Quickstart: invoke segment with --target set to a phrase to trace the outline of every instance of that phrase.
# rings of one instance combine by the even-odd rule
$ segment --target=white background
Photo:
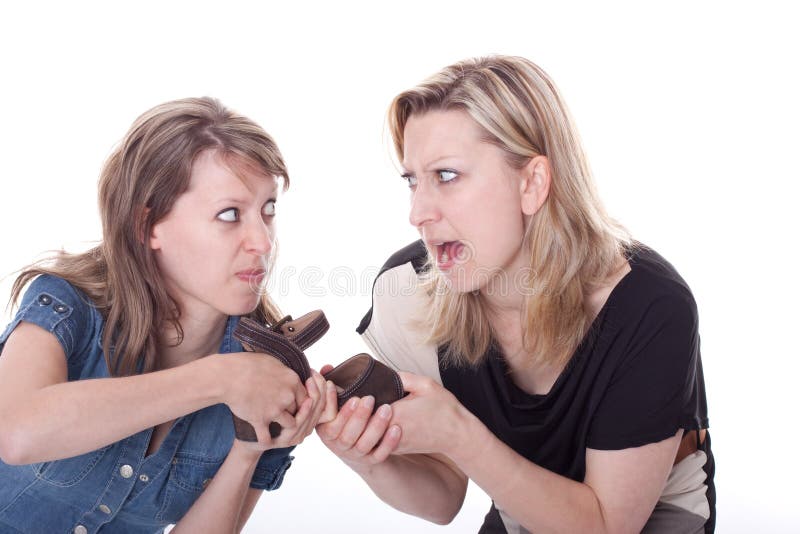
[[[368,282],[345,288],[349,272],[368,280],[391,252],[416,238],[407,221],[407,192],[392,163],[382,120],[391,97],[442,67],[465,57],[490,53],[522,54],[543,66],[558,83],[575,117],[607,208],[642,241],[657,249],[679,269],[694,291],[700,309],[704,364],[717,465],[718,532],[796,532],[797,439],[796,420],[798,299],[796,217],[798,120],[798,18],[785,3],[671,2],[659,6],[615,3],[577,4],[497,1],[488,2],[290,3],[132,2],[122,6],[43,2],[0,7],[0,276],[6,276],[50,249],[82,250],[100,237],[95,184],[103,161],[137,115],[157,103],[180,97],[212,95],[263,125],[277,140],[289,166],[293,187],[279,203],[281,252],[277,274],[287,281],[276,297],[285,311],[296,314],[323,307],[333,325],[330,333],[308,353],[313,364],[336,363],[365,348],[353,329],[370,304]],[[449,527],[437,527],[387,508],[313,436],[302,446],[281,490],[263,496],[245,532],[475,532],[490,502],[473,484],[461,514]],[[319,268],[323,279],[301,288],[299,271]],[[12,280],[2,279],[0,297],[5,301]]]

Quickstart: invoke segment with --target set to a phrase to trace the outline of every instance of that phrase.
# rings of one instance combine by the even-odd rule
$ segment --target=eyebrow
[[[447,159],[454,158],[458,157],[454,155],[446,155],[437,158],[427,163],[428,164],[423,167],[428,170],[434,167],[440,162]],[[402,176],[412,175],[413,173],[407,169],[406,165],[401,163],[402,169],[401,177]]]
[[[223,204],[223,203],[244,204],[248,204],[251,200],[242,198],[232,197],[227,197],[223,198],[217,199],[213,202]],[[277,199],[277,188],[272,191],[270,195],[266,201],[275,200]]]

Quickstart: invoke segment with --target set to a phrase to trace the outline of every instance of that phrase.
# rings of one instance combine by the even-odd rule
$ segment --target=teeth
[[[449,259],[447,248],[445,247],[442,252],[441,258],[441,262],[444,263],[448,261]]]

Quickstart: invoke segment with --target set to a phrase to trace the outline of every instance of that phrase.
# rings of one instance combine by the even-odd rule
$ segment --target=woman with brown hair
[[[233,333],[241,316],[248,315],[262,323],[276,323],[279,309],[262,288],[274,258],[276,204],[280,182],[288,188],[288,172],[275,142],[261,127],[210,98],[177,100],[157,106],[139,117],[103,167],[99,187],[103,242],[83,254],[62,254],[24,269],[14,283],[11,302],[19,302],[18,311],[0,339],[0,530],[18,532],[76,532],[155,533],[176,522],[175,533],[240,531],[264,489],[278,488],[291,461],[290,450],[314,428],[325,406],[324,381],[317,372],[303,384],[296,373],[275,359],[247,352]],[[252,441],[235,440],[231,412],[252,425]],[[282,426],[282,432],[270,434],[273,421]]]
[[[461,507],[469,478],[494,500],[480,532],[713,532],[714,524],[713,470],[695,302],[686,283],[666,260],[631,236],[603,210],[574,126],[552,80],[538,67],[524,58],[499,56],[457,62],[395,98],[389,111],[389,129],[411,193],[410,221],[422,238],[388,259],[375,282],[372,308],[358,329],[378,358],[399,371],[408,397],[377,409],[372,396],[348,401],[334,420],[317,426],[322,440],[369,484],[379,497],[399,510],[441,523],[449,523]]]

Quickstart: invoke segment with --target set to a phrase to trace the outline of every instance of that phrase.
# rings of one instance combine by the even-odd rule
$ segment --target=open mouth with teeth
[[[448,241],[436,245],[436,253],[437,267],[441,270],[447,270],[453,267],[458,260],[461,259],[465,248],[463,243],[459,241]]]

